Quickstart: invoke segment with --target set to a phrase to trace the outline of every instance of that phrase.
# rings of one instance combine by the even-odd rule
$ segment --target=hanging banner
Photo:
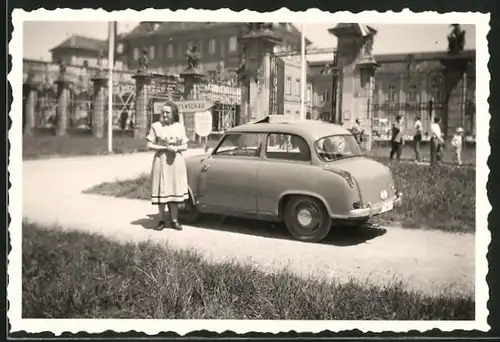
[[[207,137],[212,131],[212,113],[209,111],[205,111],[203,112],[197,112],[194,116],[194,124],[195,132],[198,136],[203,137]]]

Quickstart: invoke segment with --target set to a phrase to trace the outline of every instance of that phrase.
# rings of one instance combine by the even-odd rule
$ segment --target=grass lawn
[[[475,168],[469,167],[455,167],[443,166],[432,169],[426,165],[418,165],[411,163],[391,162],[386,158],[374,158],[390,166],[393,173],[397,187],[404,195],[403,206],[373,219],[374,222],[397,222],[408,228],[427,228],[455,232],[475,232]],[[146,174],[134,179],[109,183],[98,184],[85,192],[118,197],[137,199],[150,200],[150,175]]]
[[[97,138],[90,136],[36,136],[34,137],[23,137],[23,159],[27,160],[50,157],[68,157],[73,156],[96,155],[108,154],[108,145],[107,138]],[[145,139],[138,139],[130,137],[113,137],[113,153],[126,153],[142,151],[147,151]]]
[[[291,319],[380,320],[474,320],[475,301],[472,295],[468,296],[437,294],[431,297],[407,291],[399,282],[380,287],[352,282],[344,284],[299,278],[286,271],[274,274],[267,274],[251,266],[245,266],[234,263],[210,263],[194,252],[173,250],[165,246],[153,245],[146,243],[125,245],[113,242],[102,237],[74,232],[63,232],[54,228],[48,229],[25,223],[23,227],[22,286],[22,318],[124,318],[147,319]]]

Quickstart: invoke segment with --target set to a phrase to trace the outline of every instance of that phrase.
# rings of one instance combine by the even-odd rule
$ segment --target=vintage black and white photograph
[[[58,10],[13,13],[12,70],[8,77],[13,90],[9,197],[11,252],[9,256],[8,317],[13,331],[92,332],[137,330],[153,334],[170,330],[182,334],[197,330],[248,332],[312,332],[357,329],[363,331],[488,330],[487,248],[490,240],[486,219],[491,207],[486,196],[489,120],[488,15],[475,13],[385,13],[333,14],[316,10],[301,13],[282,10],[272,13],[191,10],[118,11]]]

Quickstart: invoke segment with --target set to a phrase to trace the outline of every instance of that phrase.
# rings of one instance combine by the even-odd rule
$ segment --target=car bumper
[[[348,217],[351,218],[367,218],[384,213],[390,211],[394,208],[402,206],[402,193],[398,193],[395,197],[388,201],[378,203],[373,205],[369,203],[367,207],[359,209],[354,209],[349,212]]]

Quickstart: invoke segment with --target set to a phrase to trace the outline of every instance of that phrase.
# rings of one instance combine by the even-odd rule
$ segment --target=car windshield
[[[325,162],[335,161],[336,160],[349,157],[362,156],[362,152],[354,136],[350,135],[334,135],[330,136],[324,137],[315,142],[314,146],[317,153],[321,160]]]

